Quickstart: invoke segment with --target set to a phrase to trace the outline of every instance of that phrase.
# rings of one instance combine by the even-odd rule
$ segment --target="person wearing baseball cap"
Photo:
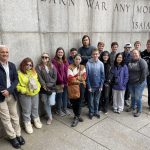
[[[126,63],[127,67],[131,59],[131,51],[132,45],[130,43],[126,43],[124,46],[124,52],[121,54],[123,54],[123,58],[125,65]],[[130,97],[130,93],[128,88],[128,84],[127,82],[126,89],[124,97],[125,102],[124,103],[127,107],[127,111],[129,107],[130,109],[130,103],[129,99]]]

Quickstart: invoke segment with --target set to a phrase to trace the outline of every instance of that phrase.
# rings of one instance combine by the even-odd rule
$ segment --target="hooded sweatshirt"
[[[102,62],[100,60],[94,61],[92,57],[91,59],[89,59],[86,65],[87,79],[87,83],[88,89],[95,89],[102,88],[104,81],[105,76],[104,73],[104,66]]]

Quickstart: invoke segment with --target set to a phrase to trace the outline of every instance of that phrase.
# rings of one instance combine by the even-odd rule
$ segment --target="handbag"
[[[30,90],[34,90],[38,89],[38,86],[35,79],[33,77],[29,77],[29,80],[28,85]]]
[[[51,106],[55,105],[56,102],[55,101],[56,92],[52,92],[52,94],[48,97],[49,103],[50,107]]]
[[[69,84],[67,89],[68,91],[68,95],[69,99],[76,99],[80,98],[80,84]],[[81,68],[80,66],[78,75],[81,77]],[[69,68],[72,70],[73,72],[73,68]]]
[[[80,98],[80,89],[79,85],[68,85],[68,89],[67,87],[68,91],[68,95],[69,99],[76,99]]]

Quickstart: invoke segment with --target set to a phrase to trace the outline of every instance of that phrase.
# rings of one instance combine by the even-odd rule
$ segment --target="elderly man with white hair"
[[[9,49],[4,45],[0,45],[0,117],[3,124],[4,128],[6,132],[9,137],[9,140],[13,147],[18,149],[19,147],[20,149],[21,145],[25,144],[25,141],[21,135],[21,129],[19,123],[19,118],[17,112],[17,103],[16,99],[17,99],[16,87],[18,83],[18,77],[15,65],[11,62],[8,61],[9,53]]]

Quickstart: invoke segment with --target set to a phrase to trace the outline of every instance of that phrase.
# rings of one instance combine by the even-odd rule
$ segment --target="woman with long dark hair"
[[[128,69],[126,65],[124,64],[123,59],[123,55],[122,53],[118,53],[115,58],[114,65],[111,70],[112,80],[112,86],[113,102],[113,108],[115,113],[119,113],[123,111],[124,107],[124,97],[127,81],[128,83]]]
[[[52,62],[56,69],[57,73],[56,90],[56,113],[61,116],[70,115],[70,113],[67,109],[68,96],[67,95],[67,75],[68,65],[69,65],[67,60],[65,56],[65,52],[63,48],[62,47],[58,47],[60,48],[57,48],[55,56],[52,60]]]
[[[110,59],[109,52],[107,51],[103,51],[100,56],[100,59],[103,63],[104,64],[105,78],[102,91],[101,93],[100,102],[100,110],[102,110],[106,115],[108,111],[109,100],[110,90],[110,74],[111,68]]]

